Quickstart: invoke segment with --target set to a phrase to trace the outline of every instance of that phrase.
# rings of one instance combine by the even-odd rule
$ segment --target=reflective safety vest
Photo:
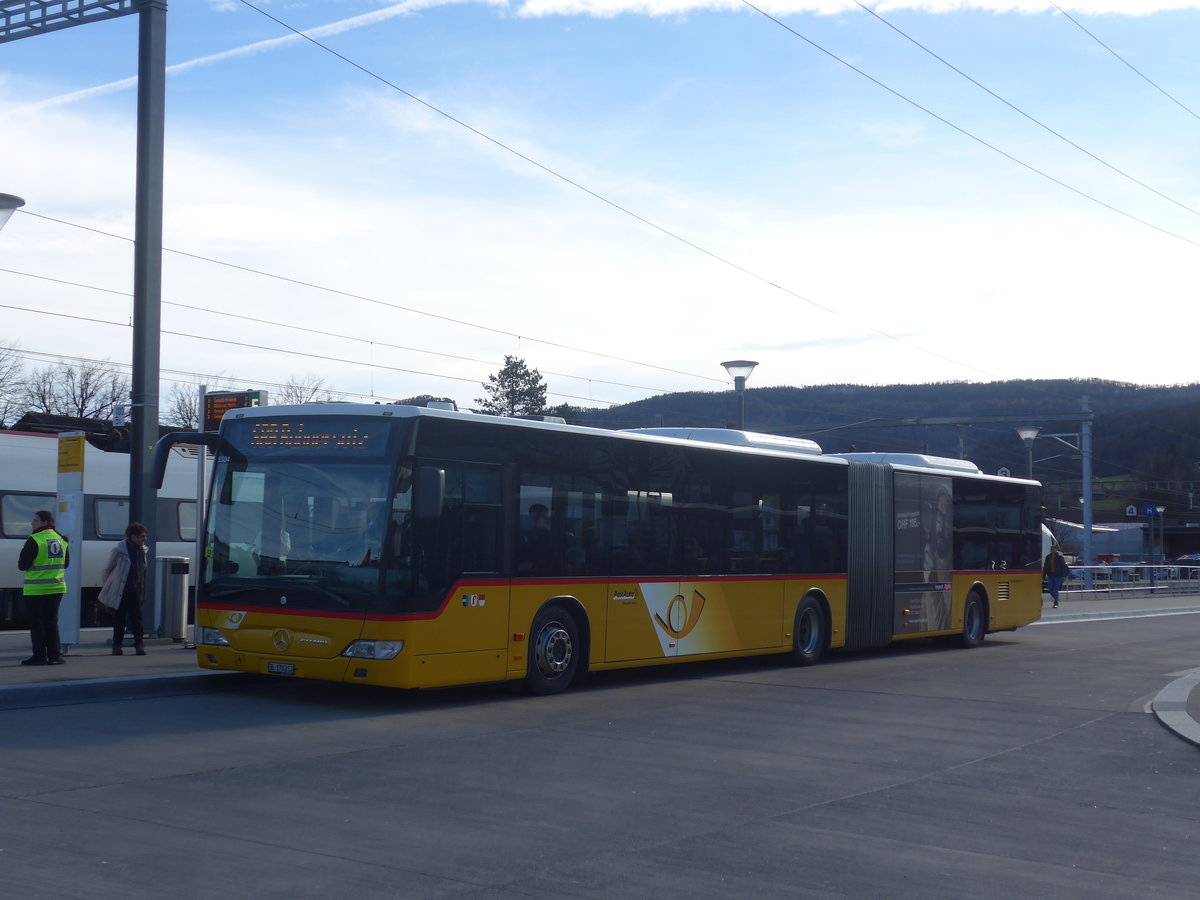
[[[64,594],[66,590],[65,572],[67,559],[67,540],[52,529],[48,528],[29,535],[39,548],[33,564],[25,572],[23,593],[28,596]]]

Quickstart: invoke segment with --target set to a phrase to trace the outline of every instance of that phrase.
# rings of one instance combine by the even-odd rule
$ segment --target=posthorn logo
[[[654,618],[665,633],[676,639],[682,639],[692,632],[696,626],[701,616],[706,601],[704,596],[697,591],[693,591],[692,600],[690,605],[682,595],[677,595],[668,603],[665,620],[661,614],[656,613]]]

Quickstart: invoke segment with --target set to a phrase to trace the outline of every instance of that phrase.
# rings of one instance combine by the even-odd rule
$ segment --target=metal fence
[[[1072,565],[1070,578],[1062,586],[1061,593],[1078,597],[1107,596],[1132,596],[1184,594],[1200,594],[1200,566],[1172,564],[1114,564],[1086,567]],[[1083,574],[1086,569],[1091,569],[1093,576],[1093,589],[1085,590],[1083,586]]]

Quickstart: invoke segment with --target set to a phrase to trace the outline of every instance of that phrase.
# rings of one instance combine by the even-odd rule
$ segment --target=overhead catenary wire
[[[1200,217],[1199,211],[1155,188],[1107,161],[1049,126],[998,94],[917,40],[859,0],[855,0],[858,6],[877,20],[965,79],[979,88],[1021,116],[1115,173],[1180,208]]]
[[[238,0],[244,5],[294,34],[391,89],[543,172],[619,212],[700,253],[771,288],[836,317],[845,317],[841,311],[802,294],[714,252],[610,199],[460,119],[390,81],[372,70],[342,54],[307,33],[292,26],[246,0]],[[1000,377],[973,365],[921,346],[878,328],[867,326],[870,332],[956,366],[992,377]]]
[[[1196,247],[1200,247],[1200,240],[1193,239],[1169,230],[1108,203],[1024,161],[1010,153],[976,135],[909,97],[819,44],[775,16],[756,6],[748,0],[740,0],[744,5],[825,55],[856,73],[901,100],[971,140],[1027,170],[1059,186],[1088,201],[1167,236],[1177,239]]]
[[[606,353],[539,338],[419,309],[361,294],[194,253],[164,246],[162,252],[172,254],[347,298],[357,300],[496,334],[623,363],[717,383],[725,383],[724,379],[679,370],[652,363],[629,359]],[[133,238],[56,217],[21,209],[21,213],[40,219],[123,241],[133,244]]]
[[[1096,42],[1100,46],[1145,81],[1194,118],[1200,120],[1200,114],[1198,114],[1173,95],[1167,91],[1134,66],[1102,40],[1053,0],[1049,3],[1063,16]]]
[[[811,299],[778,284],[704,248],[616,203],[503,143],[387,80],[364,66],[330,48],[310,35],[296,29],[274,16],[260,9],[246,0],[240,0],[244,5],[278,24],[297,36],[324,50],[342,61],[375,79],[484,139],[593,197],[653,228],[709,256],[794,297],[836,316],[843,315],[839,310]],[[625,363],[655,368],[665,371],[704,379],[718,383],[725,383],[720,379],[697,375],[637,361],[573,347],[557,342],[524,336],[510,331],[482,326],[478,324],[396,304],[374,298],[275,274],[182,251],[164,248],[165,252],[171,252],[212,263],[229,266],[233,268],[306,286],[310,288],[329,291],[344,296],[384,305],[412,313],[441,319],[457,325],[483,329],[508,336],[579,352],[583,352]],[[819,45],[770,16],[764,13],[752,4],[746,2],[747,6],[786,28],[818,49],[910,103],[942,121],[951,127],[995,150],[1002,155],[1038,173],[1084,197],[1091,199],[1110,209],[1144,224],[1149,224],[1084,193],[1038,170],[983,141],[912,101],[838,57]],[[872,332],[881,336],[942,360],[992,378],[998,378],[1002,376],[929,349],[877,328],[869,328]],[[46,216],[41,217],[104,234],[105,232]],[[1173,236],[1180,237],[1155,226],[1150,226]],[[1198,243],[1183,237],[1191,243]]]
[[[291,385],[269,381],[228,376],[223,374],[201,373],[163,368],[163,374],[179,375],[199,383],[228,385],[241,384],[251,387],[288,389]],[[81,363],[124,369],[128,369],[132,366],[128,363],[12,347],[7,347],[6,351],[20,356],[59,361],[65,365]],[[876,416],[849,423],[818,425],[808,429],[800,426],[787,428],[778,433],[802,434],[811,438],[850,428],[871,427],[876,423],[888,424],[896,421],[896,416]],[[366,402],[400,402],[393,398],[321,387],[320,393],[325,395],[360,399]],[[1115,468],[1126,469],[1128,476],[1146,483],[1164,480],[1150,472],[1109,461]],[[890,440],[884,436],[874,436],[871,443],[877,447],[890,446],[896,450],[910,450],[911,445]],[[1161,494],[1190,498],[1191,492],[1183,487],[1159,487],[1155,489]],[[1169,434],[1190,437],[1182,432],[1146,421],[1135,416],[1134,418]],[[644,423],[636,419],[619,423],[610,423],[610,427],[641,427]],[[1078,479],[1073,474],[1060,469],[1066,484]],[[1129,498],[1137,501],[1148,499],[1147,496],[1130,494]],[[1094,463],[1103,463],[1105,458],[1093,455]],[[994,433],[997,429],[985,426],[974,426]],[[105,324],[119,324],[99,320],[95,321]],[[177,384],[186,384],[176,379],[170,379]],[[1063,482],[1053,481],[1048,484],[1058,484]],[[1030,420],[1038,418],[1035,413]]]
[[[379,343],[351,336],[333,334],[325,330],[311,329],[305,327],[273,322],[252,317],[167,301],[163,301],[164,305],[175,306],[280,327],[367,343]],[[91,285],[0,267],[0,272],[4,272],[124,297],[130,297],[129,292]],[[0,308],[6,308],[20,311],[76,318],[101,324],[107,324],[119,327],[127,327],[125,323],[111,322],[104,320],[55,312],[47,310],[29,309],[19,306],[0,304]],[[843,430],[851,425],[842,424],[822,427],[812,430],[799,426],[786,429],[791,432],[803,433],[810,436],[831,431]],[[621,405],[615,401],[597,400],[591,397],[583,398],[575,395],[552,391],[548,391],[549,395],[566,399],[583,400],[614,406]],[[463,361],[469,361],[493,365],[490,361],[477,360],[436,351],[418,351]],[[859,410],[870,417],[856,424],[866,425],[874,421],[885,421],[895,416],[878,413],[871,415],[865,410]],[[407,369],[401,369],[404,371],[436,378],[446,377],[451,379],[478,383],[471,379],[467,379],[456,376],[442,376],[436,373]],[[227,381],[235,381],[251,385],[268,385],[272,383],[256,379],[232,379],[226,376],[208,376]],[[629,385],[618,382],[604,382],[592,379],[585,379],[592,383],[602,383],[614,386],[631,387],[647,390],[656,390],[660,393],[669,393],[665,391],[636,385]],[[180,332],[163,331],[174,336],[191,337],[200,340],[210,340],[228,343],[238,343]],[[377,395],[326,389],[326,392],[349,396],[377,399]],[[309,357],[314,355],[290,351],[275,347],[270,349],[280,353]],[[1160,430],[1182,437],[1184,433],[1158,425],[1154,425]],[[1078,398],[1055,394],[1042,390],[1043,395],[1054,396],[1073,401]],[[578,379],[582,377],[549,372],[547,374]],[[259,350],[259,345],[245,344],[241,345]],[[397,347],[398,345],[380,343],[380,346]],[[365,365],[372,368],[371,364],[358,361],[357,365]],[[629,425],[636,426],[640,422],[630,421]],[[386,369],[392,367],[380,367]]]
[[[708,249],[638,214],[443,110],[330,47],[321,41],[261,9],[249,0],[239,0],[242,4],[382,84],[527,163],[618,211],[691,248],[743,274],[840,319],[844,315],[840,310],[803,295]],[[1082,198],[1149,228],[1197,247],[1200,242],[1171,231],[1125,211],[1063,181],[984,140],[920,104],[865,72],[746,0],[741,0],[747,7],[773,22],[828,56],[907,103],[981,145]],[[878,328],[868,325],[868,330],[875,334],[956,366],[993,378],[1001,378],[998,374],[924,347]]]
[[[449,380],[480,385],[479,379],[428,372],[401,367],[365,362],[360,359],[349,359],[252,343],[199,335],[165,329],[161,329],[162,334],[251,349],[303,357],[328,362],[333,362],[385,371],[428,376]],[[94,323],[130,329],[128,324],[86,316],[38,309],[31,309],[9,304],[0,304],[0,308]],[[551,395],[563,398],[618,406],[617,401],[585,397],[558,392],[546,391]]]
[[[502,365],[494,360],[487,360],[386,342],[377,339],[337,333],[328,330],[308,327],[173,301],[161,300],[163,305],[256,323],[279,328],[358,342],[376,347],[401,350],[491,366]],[[0,267],[0,272],[124,297],[131,298],[132,292],[118,290],[4,267]],[[539,373],[597,384],[663,393],[668,393],[665,389],[547,370],[543,372],[539,368]],[[40,310],[27,310],[23,307],[9,306],[9,308],[35,312]],[[421,373],[438,377],[435,373]]]
[[[202,373],[164,368],[159,371],[163,374],[181,376],[196,384],[221,385],[221,387],[211,387],[210,390],[226,390],[225,385],[241,384],[251,388],[270,388],[289,389],[289,384],[259,379],[244,378],[224,374]],[[65,365],[70,365],[80,363],[124,369],[133,368],[130,363],[13,347],[7,348],[9,352],[26,357],[56,361]],[[321,388],[319,393],[334,396],[359,398],[369,402],[389,403],[395,402],[398,398],[347,391],[330,388]],[[176,385],[184,385],[189,383],[176,379],[167,379]]]

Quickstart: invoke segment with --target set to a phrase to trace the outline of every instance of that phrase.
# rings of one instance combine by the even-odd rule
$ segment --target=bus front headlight
[[[341,656],[345,657],[384,660],[390,660],[397,656],[402,650],[404,646],[404,641],[356,640],[348,646]]]
[[[198,644],[221,646],[230,647],[229,642],[218,628],[202,627],[199,630]]]

